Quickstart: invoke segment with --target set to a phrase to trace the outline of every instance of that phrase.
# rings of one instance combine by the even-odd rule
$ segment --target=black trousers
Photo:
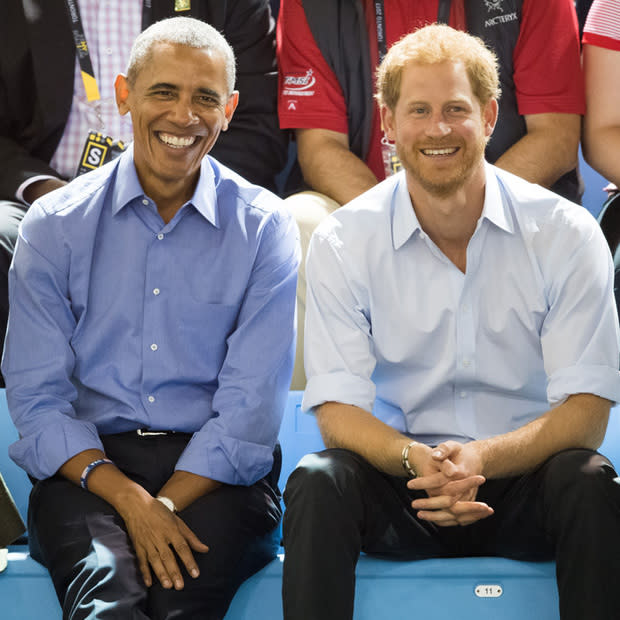
[[[424,494],[407,490],[405,479],[382,474],[357,454],[344,450],[332,449],[304,457],[288,481],[285,493],[283,602],[285,620],[347,620],[353,617],[355,568],[360,552],[410,560],[440,557],[475,556],[500,556],[523,560],[556,560],[561,619],[566,620],[609,620],[620,617],[620,485],[613,480],[616,474],[608,460],[594,451],[572,450],[558,453],[531,474],[513,478],[487,481],[479,490],[478,497],[495,509],[494,515],[469,526],[439,527],[416,518],[410,502]]]
[[[18,228],[28,208],[27,206],[21,203],[4,200],[0,200],[0,353],[3,349],[8,317],[9,308],[8,291],[8,273],[18,235]],[[0,387],[5,387],[4,381],[0,373]]]
[[[36,482],[31,493],[29,509],[29,536],[32,555],[49,569],[63,612],[63,618],[72,620],[93,619],[203,619],[214,620],[223,618],[235,592],[243,581],[275,557],[279,544],[279,523],[281,512],[277,487],[281,458],[278,445],[272,474],[249,487],[225,485],[197,500],[178,514],[210,549],[207,554],[193,553],[201,572],[196,580],[187,575],[184,590],[165,590],[154,577],[154,586],[146,588],[138,569],[134,552],[123,521],[116,511],[104,500],[59,476]],[[123,472],[155,495],[173,472],[174,466],[191,435],[177,435],[140,438],[134,432],[102,437],[106,453]]]

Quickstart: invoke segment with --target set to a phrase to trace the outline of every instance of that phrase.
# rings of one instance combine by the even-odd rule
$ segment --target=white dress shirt
[[[308,380],[303,406],[307,410],[328,401],[347,403],[375,413],[381,420],[431,446],[447,439],[462,441],[491,437],[520,427],[575,393],[591,393],[616,401],[620,400],[618,320],[613,295],[613,267],[608,247],[597,223],[586,210],[542,188],[487,164],[484,209],[467,249],[467,273],[462,273],[438,248],[420,227],[408,192],[404,171],[385,181],[328,217],[313,234],[307,261],[308,290],[305,335],[305,363]]]

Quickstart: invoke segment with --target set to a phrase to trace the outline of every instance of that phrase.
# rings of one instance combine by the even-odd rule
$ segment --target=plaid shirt
[[[118,73],[125,72],[132,44],[141,30],[142,8],[142,0],[78,0],[84,31],[101,97],[99,101],[88,103],[86,97],[78,62],[76,58],[73,102],[63,136],[51,161],[51,165],[64,177],[72,178],[75,174],[88,132],[94,129],[119,140],[128,141],[132,139],[132,129],[130,115],[120,116],[115,103],[114,81]],[[98,106],[102,121],[96,111]]]

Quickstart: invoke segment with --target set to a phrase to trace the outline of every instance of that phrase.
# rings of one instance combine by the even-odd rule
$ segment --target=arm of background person
[[[277,69],[275,51],[275,22],[270,18],[269,2],[265,0],[247,0],[243,2],[228,2],[223,34],[235,52],[237,71],[236,89],[240,92],[239,104],[228,130],[220,135],[211,152],[214,157],[252,182],[275,190],[274,177],[284,168],[288,153],[288,134],[280,130],[277,114]]]
[[[531,182],[550,188],[562,175],[577,167],[581,117],[576,114],[543,113],[524,115],[527,133],[500,157],[494,164]]]
[[[296,133],[299,163],[306,183],[314,190],[330,197],[341,205],[346,203],[378,183],[374,174],[365,163],[350,151],[347,135],[337,132],[324,129],[297,129]]]
[[[620,52],[585,43],[583,51],[583,60],[586,89],[587,112],[584,118],[583,149],[584,156],[589,165],[614,184],[620,186]]]

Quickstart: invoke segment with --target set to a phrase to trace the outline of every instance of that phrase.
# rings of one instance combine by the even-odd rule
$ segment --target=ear
[[[233,91],[225,105],[225,109],[224,109],[226,120],[225,124],[222,128],[223,131],[226,131],[237,107],[239,100],[239,91]]]
[[[116,78],[114,84],[117,107],[121,115],[127,114],[130,110],[129,106],[127,102],[129,95],[129,87],[126,76],[120,73]]]
[[[382,127],[388,140],[395,141],[395,134],[394,113],[391,109],[384,104],[381,104],[380,112]]]
[[[485,125],[485,134],[488,139],[491,136],[494,130],[497,121],[498,115],[498,111],[499,107],[496,99],[491,99],[485,106],[483,110],[483,117]]]

